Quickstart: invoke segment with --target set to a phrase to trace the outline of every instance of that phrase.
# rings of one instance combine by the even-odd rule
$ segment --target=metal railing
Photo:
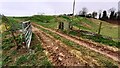
[[[26,22],[22,22],[22,30],[24,38],[25,43],[27,48],[29,49],[30,47],[30,45],[32,37],[32,31],[31,22],[29,21],[24,21]]]

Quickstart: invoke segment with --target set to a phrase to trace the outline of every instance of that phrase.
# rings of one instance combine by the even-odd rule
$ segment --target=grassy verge
[[[36,36],[33,34],[32,40],[30,48],[31,48],[31,51],[29,52],[27,52],[27,49],[23,47],[22,41],[23,39],[21,37],[22,35],[18,33],[14,34],[18,36],[16,36],[16,41],[17,41],[19,46],[21,46],[20,49],[16,50],[15,46],[16,48],[16,46],[13,42],[13,37],[11,37],[10,32],[6,31],[3,31],[1,35],[0,33],[0,35],[2,38],[2,46],[1,44],[2,50],[2,54],[0,54],[1,55],[0,58],[2,58],[1,62],[0,63],[2,66],[7,66],[5,65],[10,66],[46,66],[44,67],[48,66],[52,66],[51,62],[49,61],[47,57],[44,53],[43,50],[44,50],[41,45],[41,42],[38,41]],[[10,22],[9,24],[10,26],[9,30],[11,30],[11,29],[16,31],[17,30],[21,29],[22,26],[21,25],[20,21],[30,20],[29,19],[29,17],[16,17],[18,18],[14,17],[8,17],[8,18]]]
[[[105,56],[95,52],[91,50],[77,44],[62,37],[56,34],[44,29],[40,28],[42,30],[47,33],[51,35],[55,38],[61,41],[67,45],[73,48],[74,48],[79,51],[84,55],[86,56],[90,56],[94,58],[94,59],[98,61],[98,62],[101,66],[105,66],[110,67],[114,66],[118,67],[115,65],[118,65],[117,62],[113,61],[113,60],[106,57]]]
[[[120,48],[119,44],[120,46],[120,42],[113,41],[112,39],[106,38],[100,35],[100,36],[95,35],[91,35],[86,33],[74,31],[70,31],[69,34],[70,35],[81,37],[85,39],[89,39],[95,42],[101,43],[104,44],[115,47]]]
[[[31,52],[26,52],[26,49],[25,48],[21,48],[18,50],[14,50],[15,45],[12,43],[12,38],[9,38],[3,39],[3,43],[2,47],[3,51],[2,58],[2,66],[7,66],[5,65],[12,66],[42,66],[47,67],[47,66],[51,67],[52,65],[50,61],[49,61],[47,57],[44,53],[43,50],[44,50],[41,45],[39,41],[37,39],[35,35],[33,34],[32,40],[31,44],[32,42],[30,49],[31,47]],[[19,41],[20,41],[20,39],[16,40]]]

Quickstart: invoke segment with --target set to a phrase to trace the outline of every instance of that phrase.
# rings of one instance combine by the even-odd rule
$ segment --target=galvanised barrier
[[[30,45],[32,37],[32,31],[31,22],[29,21],[24,21],[26,22],[22,22],[22,30],[24,38],[25,43],[28,49],[30,48]]]

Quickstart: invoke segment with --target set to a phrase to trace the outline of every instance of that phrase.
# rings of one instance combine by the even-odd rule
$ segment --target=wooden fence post
[[[101,31],[102,22],[100,22],[98,33],[99,35]]]

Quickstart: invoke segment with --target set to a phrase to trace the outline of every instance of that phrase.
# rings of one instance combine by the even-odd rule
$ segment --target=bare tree
[[[99,19],[101,19],[102,13],[101,15],[102,11],[103,10],[99,10]]]
[[[96,18],[97,14],[98,13],[94,11],[92,14],[92,17],[95,18]]]
[[[120,20],[120,11],[118,11],[117,14],[117,20]]]
[[[89,10],[85,7],[83,7],[81,11],[80,10],[79,15],[84,16],[85,17],[88,11]]]
[[[110,12],[110,19],[113,20],[115,16],[115,10],[117,10],[113,7],[114,8],[110,8],[108,11]]]
[[[116,9],[113,7],[108,10],[110,12],[114,12]]]
[[[118,11],[120,11],[120,0],[118,3]]]

